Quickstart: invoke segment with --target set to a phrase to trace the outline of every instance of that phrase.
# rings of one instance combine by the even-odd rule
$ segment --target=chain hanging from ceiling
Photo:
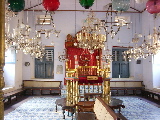
[[[130,22],[127,18],[127,17],[122,16],[118,16],[118,11],[113,11],[112,7],[112,3],[110,3],[106,5],[105,8],[106,10],[107,8],[106,17],[105,23],[106,27],[106,33],[108,36],[109,34],[112,39],[113,39],[118,32],[120,31],[121,27],[126,26],[127,26],[128,29],[130,29]],[[112,14],[115,13],[115,15]]]

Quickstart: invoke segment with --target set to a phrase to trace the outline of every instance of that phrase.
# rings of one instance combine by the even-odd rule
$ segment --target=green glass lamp
[[[94,0],[79,0],[79,2],[83,8],[84,7],[85,9],[89,9],[94,3]]]
[[[25,6],[25,1],[23,0],[8,0],[9,6],[8,6],[11,11],[15,12],[19,12],[23,10]]]

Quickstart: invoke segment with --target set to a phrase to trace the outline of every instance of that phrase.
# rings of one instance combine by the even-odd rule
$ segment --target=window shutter
[[[44,55],[43,59],[36,58],[35,61],[35,78],[54,78],[54,50],[53,48],[51,49],[46,49],[45,52],[45,57]]]
[[[113,57],[111,58],[113,59],[112,64],[112,78],[120,78],[118,77],[123,78],[129,78],[129,62],[127,58],[126,60],[123,56],[123,52],[128,49],[113,49],[112,52]]]

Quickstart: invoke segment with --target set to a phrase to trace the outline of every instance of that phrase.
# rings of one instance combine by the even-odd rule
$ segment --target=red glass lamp
[[[146,4],[146,9],[149,13],[154,14],[155,13],[159,13],[160,11],[160,0],[149,0]]]
[[[60,3],[59,0],[43,0],[43,4],[42,4],[47,11],[56,11],[59,7]]]

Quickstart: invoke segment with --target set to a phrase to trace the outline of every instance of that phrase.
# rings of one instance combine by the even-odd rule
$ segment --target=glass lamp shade
[[[9,6],[8,6],[11,11],[15,12],[19,12],[23,10],[25,6],[25,1],[23,0],[8,0]]]
[[[43,0],[43,4],[42,4],[47,11],[56,11],[59,7],[60,3],[59,0]]]
[[[149,0],[135,0],[136,2],[136,3],[140,4],[148,1]]]
[[[79,2],[83,8],[84,7],[85,9],[89,9],[94,3],[94,0],[79,0]]]
[[[159,13],[160,11],[160,0],[149,0],[146,4],[146,9],[149,13],[154,14],[155,13]]]
[[[130,7],[130,0],[113,0],[112,3],[112,7],[114,10],[121,11],[127,11]]]

